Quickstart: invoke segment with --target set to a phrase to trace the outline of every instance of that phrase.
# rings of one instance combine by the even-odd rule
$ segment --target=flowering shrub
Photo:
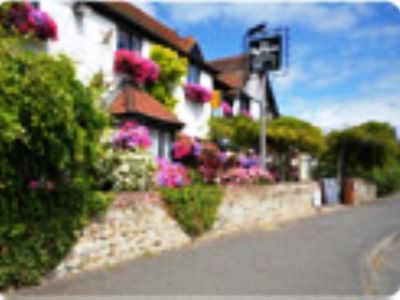
[[[258,167],[259,165],[259,157],[255,155],[249,156],[244,155],[240,155],[239,158],[239,163],[241,167],[246,168]]]
[[[19,33],[23,34],[32,33],[40,39],[45,40],[49,39],[56,40],[58,37],[58,30],[57,25],[53,19],[45,12],[39,9],[35,8],[28,2],[21,3],[12,3],[9,9],[4,12],[2,16],[2,23],[7,27],[12,27],[16,29]]]
[[[149,59],[143,58],[139,53],[135,52],[125,49],[121,49],[115,52],[114,69],[115,72],[124,74],[129,76],[138,84],[154,83],[158,80],[160,73],[159,67],[156,63]]]
[[[178,137],[178,139],[173,143],[172,148],[173,154],[173,158],[177,160],[181,160],[193,154],[193,152],[194,142],[192,138],[186,135],[181,133]]]
[[[222,109],[224,116],[229,117],[233,115],[233,110],[230,104],[225,101],[222,104]]]
[[[201,152],[198,158],[198,169],[199,173],[203,176],[204,181],[208,183],[215,183],[218,177],[222,171],[224,166],[221,160],[219,148],[215,145],[211,143],[205,143]]]
[[[157,167],[153,157],[149,151],[139,148],[129,148],[125,149],[116,147],[109,147],[106,151],[101,162],[98,164],[99,182],[104,190],[112,189],[117,191],[148,190],[155,186],[155,178]]]
[[[232,168],[225,172],[221,178],[221,184],[244,184],[265,183],[270,183],[275,181],[275,180],[271,173],[262,169],[258,167],[245,168],[241,167],[235,167],[237,168]]]
[[[121,127],[114,132],[108,133],[110,138],[103,137],[102,142],[106,145],[106,150],[101,161],[98,165],[98,180],[103,189],[107,190],[111,189],[119,191],[132,190],[148,190],[155,185],[155,179],[157,168],[156,162],[148,149],[151,145],[151,139],[146,127],[131,121],[126,121]]]
[[[249,118],[252,119],[251,113],[247,110],[241,110],[241,115]]]
[[[40,189],[49,191],[53,190],[56,186],[53,180],[44,180],[42,177],[41,179],[33,180],[29,181],[29,187],[31,190],[35,190]]]
[[[163,159],[158,159],[158,167],[157,182],[159,186],[171,188],[176,187],[186,186],[192,184],[187,170],[182,164],[178,163],[173,163],[167,160]]]
[[[24,39],[0,29],[0,207],[0,290],[37,283],[42,276],[52,271],[70,251],[84,226],[95,213],[105,209],[110,201],[103,194],[96,192],[94,168],[100,156],[99,138],[103,127],[107,122],[107,115],[95,104],[96,98],[92,89],[85,86],[75,76],[76,72],[73,62],[65,56],[51,56],[44,52],[39,53],[28,50]]]
[[[204,181],[209,183],[214,182],[216,178],[223,166],[223,164],[220,159],[220,153],[219,148],[215,145],[209,142],[202,142],[194,138],[189,137],[183,134],[180,134],[177,140],[173,145],[173,158],[179,161],[189,167],[196,168],[203,177]]]
[[[207,89],[200,85],[196,84],[189,83],[185,85],[185,94],[188,99],[199,103],[205,103],[209,102],[212,96],[211,92]]]
[[[113,144],[120,147],[125,148],[133,148],[137,147],[146,149],[152,146],[152,142],[148,130],[145,126],[139,125],[135,122],[130,121],[126,121],[116,132],[113,138]]]

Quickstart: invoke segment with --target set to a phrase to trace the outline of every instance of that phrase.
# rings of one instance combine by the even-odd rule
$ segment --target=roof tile
[[[117,95],[114,100],[109,107],[109,112],[114,115],[130,113],[137,113],[156,119],[166,122],[171,123],[178,124],[182,124],[173,113],[166,108],[158,101],[153,97],[144,91],[138,89],[132,86],[129,86],[122,89]]]

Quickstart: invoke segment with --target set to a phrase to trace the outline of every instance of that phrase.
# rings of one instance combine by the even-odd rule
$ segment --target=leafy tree
[[[93,190],[95,185],[93,170],[99,154],[99,138],[103,127],[107,121],[106,115],[94,105],[93,90],[84,86],[76,77],[72,62],[65,56],[53,57],[45,53],[28,51],[26,45],[27,40],[2,34],[0,30],[0,216],[0,289],[12,285],[16,286],[37,282],[41,276],[51,270],[70,249],[74,242],[78,232],[93,213],[105,207],[107,200]]]
[[[259,123],[245,116],[239,115],[231,118],[219,117],[212,118],[209,123],[210,131],[209,136],[212,140],[216,142],[224,138],[229,139],[232,144],[234,148],[242,149],[246,149],[251,148],[256,149],[258,148],[259,132]]]
[[[187,71],[187,58],[180,58],[176,52],[168,48],[158,45],[152,46],[150,57],[154,61],[160,66],[160,73],[159,80],[155,83],[148,87],[149,93],[173,112],[175,106],[178,101],[173,94],[175,89],[181,82]]]
[[[326,147],[323,133],[321,129],[305,121],[293,117],[283,116],[277,119],[274,119],[268,122],[267,135],[269,146],[282,153],[288,153],[293,150],[298,150],[316,156],[320,155],[325,148]]]
[[[326,146],[325,138],[321,129],[305,121],[293,117],[283,116],[277,119],[274,119],[268,122],[267,132],[268,148],[272,148],[276,152],[279,159],[281,178],[284,179],[288,178],[288,174],[291,157],[298,151],[307,153],[313,156],[319,156],[324,150]]]
[[[395,130],[390,124],[374,121],[370,121],[357,126],[352,127],[342,130],[333,131],[328,135],[327,139],[329,147],[323,157],[322,163],[326,173],[334,173],[339,174],[343,177],[359,176],[367,178],[376,178],[376,182],[384,182],[381,179],[397,172],[392,167],[397,165],[399,160],[399,146],[396,137]]]

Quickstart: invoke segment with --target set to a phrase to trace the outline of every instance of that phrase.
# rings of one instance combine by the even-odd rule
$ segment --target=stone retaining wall
[[[214,231],[230,231],[258,225],[269,224],[274,224],[292,219],[310,215],[315,213],[315,209],[312,204],[312,199],[315,191],[319,189],[318,184],[311,182],[306,183],[286,183],[267,186],[254,186],[250,187],[236,186],[228,187],[225,192],[224,199],[218,211],[218,218],[214,226]]]
[[[160,200],[159,194],[155,192],[148,193],[132,192],[117,194],[116,199],[106,212],[96,218],[86,227],[77,243],[65,260],[57,267],[51,276],[58,277],[62,277],[65,275],[76,273],[82,270],[92,269],[97,267],[111,265],[122,260],[129,259],[145,255],[150,255],[161,251],[181,246],[189,243],[190,239],[181,229],[176,221],[168,215],[163,203]]]
[[[92,220],[82,233],[81,237],[70,253],[51,275],[56,278],[86,270],[113,264],[117,262],[182,246],[190,243],[191,239],[183,232],[175,220],[170,217],[158,193],[154,192],[148,193],[131,192],[118,194],[115,201],[105,213]],[[219,209],[217,220],[213,229],[209,234],[228,232],[239,229],[249,228],[254,225],[266,223],[274,223],[313,214],[312,199],[315,189],[319,189],[316,183],[299,183],[297,184],[281,184],[266,186],[249,186],[227,187],[222,203]]]

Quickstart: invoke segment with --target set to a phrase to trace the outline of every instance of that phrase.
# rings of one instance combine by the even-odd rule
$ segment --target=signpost
[[[282,64],[282,34],[268,32],[266,24],[260,24],[249,29],[246,34],[246,47],[249,52],[249,56],[250,60],[249,69],[250,74],[256,74],[259,84],[259,91],[258,96],[260,98],[255,100],[260,104],[260,165],[261,169],[266,169],[267,146],[266,136],[267,124],[267,116],[266,116],[268,105],[268,86],[269,82],[268,77],[270,71],[276,71],[280,69]]]

